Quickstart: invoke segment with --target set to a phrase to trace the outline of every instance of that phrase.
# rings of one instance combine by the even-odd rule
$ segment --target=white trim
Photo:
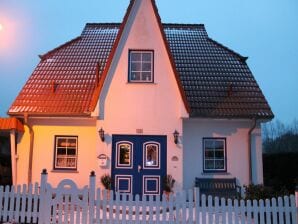
[[[142,179],[143,186],[142,190],[143,195],[159,195],[160,193],[160,176],[158,175],[143,175],[143,181]],[[156,181],[157,189],[157,191],[148,191],[147,188],[147,182],[148,180],[152,180]]]
[[[115,188],[116,192],[123,193],[132,193],[133,180],[133,176],[131,175],[115,175]],[[128,189],[126,190],[119,190],[119,181],[121,180],[128,180]]]

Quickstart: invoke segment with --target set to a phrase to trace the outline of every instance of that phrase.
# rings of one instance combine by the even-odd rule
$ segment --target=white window
[[[224,138],[204,138],[203,140],[204,162],[203,160],[204,166],[204,172],[225,172],[226,170],[226,139]]]
[[[154,81],[153,78],[153,51],[144,51],[132,50],[130,51],[129,52],[129,82],[148,82],[150,83]]]
[[[55,154],[54,165],[54,169],[77,169],[77,162],[78,142],[78,137],[74,136],[55,136]]]

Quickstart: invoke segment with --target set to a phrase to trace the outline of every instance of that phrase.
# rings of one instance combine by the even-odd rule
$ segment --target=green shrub
[[[244,185],[245,193],[245,199],[248,200],[252,200],[257,199],[255,200],[265,199],[269,199],[274,197],[276,198],[280,196],[290,195],[287,189],[283,188],[281,190],[277,191],[272,188],[273,187],[269,187],[262,185],[247,185],[249,186]]]
[[[110,175],[108,174],[103,174],[105,175],[101,176],[101,182],[105,188],[105,189],[110,190],[111,190],[112,179]]]

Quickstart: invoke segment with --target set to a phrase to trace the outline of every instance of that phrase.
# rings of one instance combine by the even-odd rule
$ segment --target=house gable
[[[112,52],[113,56],[109,70],[104,78],[104,83],[100,93],[99,102],[99,118],[104,120],[108,116],[118,117],[119,121],[124,117],[128,117],[136,119],[142,114],[143,118],[150,116],[156,117],[156,115],[167,116],[165,105],[169,106],[170,101],[172,104],[171,112],[177,117],[188,117],[188,107],[180,81],[176,74],[175,68],[165,38],[157,12],[156,7],[152,0],[136,0],[133,4],[125,17],[124,22],[125,26],[121,27],[119,32],[121,36],[118,43],[115,52]],[[128,79],[129,65],[129,50],[143,50],[153,52],[154,56],[153,62],[154,64],[154,72],[153,70],[154,79],[154,83],[130,83]],[[130,113],[118,115],[121,108],[129,108]]]

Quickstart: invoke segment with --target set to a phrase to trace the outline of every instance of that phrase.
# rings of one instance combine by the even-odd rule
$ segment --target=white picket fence
[[[98,223],[181,223],[216,224],[220,223],[227,224],[239,223],[270,224],[298,224],[297,209],[294,195],[275,198],[257,201],[258,200],[250,201],[212,198],[210,195],[207,199],[205,195],[199,196],[199,190],[197,189],[182,192],[172,195],[167,199],[164,194],[163,197],[143,196],[141,199],[138,195],[134,198],[130,195],[103,191],[95,188],[96,177],[93,172],[90,176],[89,185],[80,190],[72,180],[62,180],[56,188],[52,188],[47,181],[47,175],[44,171],[41,178],[41,184],[39,189],[38,184],[26,186],[26,185],[14,187],[0,187],[0,222],[21,223],[81,223],[85,224]]]

